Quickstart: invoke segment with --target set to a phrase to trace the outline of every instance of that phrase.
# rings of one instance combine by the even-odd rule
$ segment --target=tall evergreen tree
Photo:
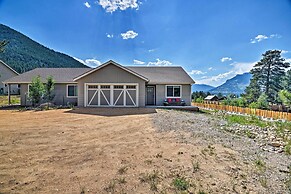
[[[47,81],[44,86],[45,92],[44,96],[46,101],[49,102],[51,102],[55,96],[53,92],[54,91],[55,81],[52,76],[48,76],[46,81]]]
[[[245,93],[241,95],[241,96],[245,98],[248,104],[250,104],[257,101],[261,94],[262,93],[261,88],[258,82],[258,80],[257,73],[252,72],[254,73],[253,74],[252,78],[250,82],[250,85],[246,87],[245,92]]]
[[[287,69],[290,65],[289,63],[285,62],[285,59],[281,57],[281,51],[277,50],[270,50],[268,51],[267,51],[262,55],[263,57],[254,67],[251,71],[251,73],[253,76],[251,83],[254,86],[249,86],[247,90],[246,91],[246,96],[250,97],[254,98],[254,99],[251,100],[256,100],[257,97],[258,87],[260,87],[260,92],[265,93],[267,97],[268,102],[277,103],[279,100],[278,96],[278,92],[283,89],[283,80],[285,75],[286,67]],[[252,87],[254,88],[249,88]]]
[[[34,106],[41,102],[43,96],[45,91],[44,85],[41,80],[41,77],[39,76],[33,78],[31,84],[29,88],[29,99],[31,100],[32,104],[32,106]]]
[[[291,92],[291,70],[287,71],[284,82],[284,89],[288,91],[289,92]]]
[[[4,52],[4,48],[8,43],[8,41],[4,40],[2,41],[0,41],[0,53],[3,52]]]

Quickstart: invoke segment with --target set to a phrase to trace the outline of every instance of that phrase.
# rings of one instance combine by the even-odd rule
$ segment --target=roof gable
[[[135,75],[137,77],[141,78],[143,80],[148,82],[149,80],[149,79],[128,68],[121,65],[111,60],[107,62],[83,74],[78,76],[79,77],[74,78],[74,81],[78,81],[78,80],[91,74],[103,68],[104,68],[109,65],[113,65],[125,71],[126,71],[131,74]]]
[[[8,65],[1,60],[0,59],[0,64],[4,65],[6,67],[10,70],[17,75],[19,75],[19,73],[17,72]]]

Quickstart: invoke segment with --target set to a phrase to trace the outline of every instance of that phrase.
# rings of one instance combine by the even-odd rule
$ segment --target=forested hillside
[[[42,45],[34,41],[28,37],[12,29],[7,26],[0,24],[0,41],[5,40],[9,42],[5,47],[4,52],[0,53],[0,59],[9,65],[18,72],[21,73],[31,70],[38,67],[84,67],[86,66],[71,57],[63,53],[57,52]]]
[[[245,74],[240,74],[228,80],[223,84],[209,91],[210,93],[215,94],[221,93],[222,94],[226,95],[230,94],[234,94],[239,95],[243,93],[246,88],[249,84],[250,83],[251,75],[250,73],[243,73]]]

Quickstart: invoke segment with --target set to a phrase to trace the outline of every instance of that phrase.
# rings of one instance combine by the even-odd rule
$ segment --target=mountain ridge
[[[232,94],[241,95],[244,91],[246,87],[250,84],[250,80],[252,76],[251,74],[247,72],[248,73],[238,74],[232,78],[228,79],[226,82],[219,86],[213,89],[209,90],[210,93],[215,94],[221,93],[224,95]]]
[[[193,84],[191,90],[192,88],[192,92],[201,92],[199,91],[208,92],[210,90],[215,88],[215,87],[210,85],[204,84]]]
[[[5,40],[9,42],[5,47],[5,51],[2,53],[0,53],[0,59],[11,67],[19,73],[23,73],[30,70],[37,68],[44,67],[49,67],[47,68],[53,67],[57,68],[58,67],[70,67],[72,68],[77,67],[81,68],[82,67],[87,67],[87,66],[74,59],[74,58],[66,54],[56,51],[45,46],[33,40],[27,36],[3,24],[0,24],[0,41]]]

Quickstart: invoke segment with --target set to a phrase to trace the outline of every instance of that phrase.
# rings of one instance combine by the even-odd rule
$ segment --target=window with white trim
[[[181,97],[181,86],[178,86],[173,85],[169,86],[166,86],[166,95],[167,99],[169,97]]]
[[[67,85],[67,97],[77,97],[78,96],[77,85]]]

